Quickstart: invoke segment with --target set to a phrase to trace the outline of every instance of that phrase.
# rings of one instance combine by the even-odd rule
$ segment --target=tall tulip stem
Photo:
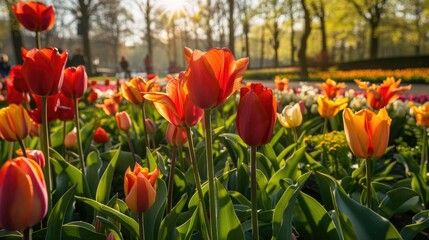
[[[24,158],[25,157],[27,157],[26,149],[24,143],[22,139],[18,139],[19,144],[22,150]]]
[[[371,209],[371,195],[372,191],[371,186],[371,177],[372,173],[371,166],[371,160],[370,158],[366,158],[365,160],[366,166],[366,184],[367,190],[366,188],[367,193],[366,198],[367,196],[366,202],[366,206]]]
[[[133,161],[134,162],[131,167],[131,170],[133,170],[135,165],[137,161],[135,154],[135,152],[133,144],[131,140],[131,137],[129,131],[126,131],[127,138],[129,147],[132,155]],[[149,162],[148,163],[149,165]]]
[[[252,229],[253,240],[258,240],[259,238],[258,220],[258,216],[257,209],[258,211],[257,196],[257,183],[256,174],[257,170],[256,165],[256,157],[257,147],[255,146],[250,146],[250,150],[251,172],[251,195],[252,209],[251,211]]]
[[[36,32],[36,47],[39,49],[41,49],[41,35],[40,31],[36,31],[35,34]]]
[[[166,212],[168,215],[170,213],[173,205],[172,200],[173,202],[173,197],[174,181],[174,177],[176,165],[177,155],[177,146],[173,146],[172,153],[171,163],[170,170],[168,178],[168,201],[167,205]]]
[[[428,156],[428,143],[426,127],[422,127],[422,148],[421,157],[420,170],[421,176],[425,179],[427,178],[427,174]]]
[[[191,129],[188,127],[186,127],[187,136],[189,148],[189,153],[192,166],[193,173],[195,185],[196,185],[197,191],[199,197],[200,203],[200,215],[204,216],[204,220],[205,222],[206,223],[202,224],[202,227],[206,228],[208,223],[209,223],[207,214],[207,210],[204,202],[204,198],[203,194],[202,189],[198,167],[196,160],[194,146],[192,138]],[[205,232],[207,233],[207,228]]]
[[[87,179],[86,169],[84,156],[82,144],[80,128],[79,117],[78,98],[75,97],[74,100],[75,119],[75,123],[77,131],[77,136],[78,152],[82,170],[83,183],[86,191],[87,191],[88,196],[91,196]]]
[[[46,167],[43,169],[46,183],[46,187],[48,191],[48,217],[52,207],[52,177],[50,160],[49,151],[49,140],[48,129],[47,108],[47,96],[42,96],[42,124],[40,133],[40,137],[41,141],[40,142],[41,148],[45,158],[46,163]]]
[[[292,129],[294,140],[295,143],[297,143],[298,139],[297,129],[298,128],[294,127]]]
[[[328,129],[328,118],[324,118],[323,133],[322,131],[323,134],[327,133]]]
[[[138,215],[139,231],[139,240],[143,240],[145,239],[144,232],[144,220],[143,213],[139,214]]]
[[[210,220],[211,231],[211,240],[218,240],[217,223],[217,211],[216,190],[214,172],[214,166],[212,148],[212,144],[211,121],[211,111],[212,110],[208,109],[204,111],[205,130],[206,146],[207,172],[208,172],[209,196]]]
[[[66,148],[64,142],[66,135],[66,130],[67,132],[66,125],[66,121],[63,121],[63,142],[62,151],[62,155],[65,156],[66,150]]]
[[[30,227],[28,228],[26,228],[23,232],[23,239],[26,240],[32,240],[32,228]]]
[[[151,149],[149,136],[147,132],[146,121],[145,123],[146,117],[145,102],[143,102],[142,107],[142,111],[143,123],[145,139],[146,143],[148,148]],[[151,168],[148,166],[149,170]],[[149,161],[148,160],[148,165],[149,165]]]

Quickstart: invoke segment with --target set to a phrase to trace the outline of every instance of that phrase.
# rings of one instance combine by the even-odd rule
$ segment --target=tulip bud
[[[179,127],[171,123],[169,123],[167,127],[166,133],[165,137],[168,144],[174,146],[181,146],[187,143],[187,133],[185,128]]]
[[[298,127],[302,122],[302,117],[301,108],[298,102],[292,106],[290,105],[289,105],[284,108],[281,114],[277,113],[277,116],[279,121],[283,127],[287,128],[291,128]]]
[[[118,112],[120,113],[116,113],[115,118],[116,116],[116,121],[118,129],[124,131],[128,131],[131,127],[131,120],[127,112]]]
[[[69,67],[64,70],[64,79],[63,84],[61,90],[65,97],[70,98],[70,99],[79,98],[84,94],[87,88],[88,77],[87,76],[84,66],[81,65],[77,67]]]
[[[106,240],[115,240],[115,236],[114,236],[113,232],[110,232],[107,237]]]
[[[42,170],[36,162],[30,159],[23,157],[19,157],[12,160],[9,160],[5,162],[0,171],[0,228],[2,228],[10,231],[23,230],[36,224],[42,220],[47,213],[48,205],[47,191]]]
[[[77,135],[75,131],[70,131],[72,132],[69,132],[66,136],[64,140],[64,144],[66,148],[70,148],[74,147],[77,143]]]
[[[0,109],[0,137],[8,141],[15,141],[24,139],[30,133],[31,123],[30,118],[26,110],[20,105],[11,104],[7,107]]]
[[[16,4],[11,6],[19,22],[27,29],[31,31],[36,31],[41,32],[49,30],[53,27],[55,19],[55,14],[53,6],[47,6],[43,3],[34,1],[30,1],[26,3],[21,1]]]
[[[88,94],[87,101],[89,102],[93,102],[97,100],[98,96],[97,92],[93,91],[92,91]]]
[[[93,140],[97,143],[105,143],[109,141],[109,137],[108,133],[103,129],[104,128],[98,127],[95,132],[94,137],[93,135]]]
[[[152,120],[148,118],[145,119],[145,124],[146,130],[148,134],[154,134],[156,131],[156,127]]]
[[[43,152],[39,150],[34,150],[26,149],[27,158],[34,160],[41,168],[44,168],[45,164],[45,158]],[[22,149],[19,149],[15,152],[20,156],[24,156]]]

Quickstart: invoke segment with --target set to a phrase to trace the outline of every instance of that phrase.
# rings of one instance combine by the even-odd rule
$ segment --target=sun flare
[[[161,9],[162,9],[164,14],[178,14],[186,12],[186,8],[189,3],[185,0],[161,0],[158,2]]]

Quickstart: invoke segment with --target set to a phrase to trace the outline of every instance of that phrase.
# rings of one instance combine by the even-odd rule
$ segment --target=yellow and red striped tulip
[[[121,84],[122,93],[125,98],[129,101],[135,104],[139,105],[143,103],[145,99],[143,97],[144,93],[152,91],[151,90],[151,89],[158,78],[156,77],[152,78],[148,80],[147,81],[140,77],[133,77],[129,82],[125,82]]]
[[[45,164],[45,158],[42,151],[40,150],[36,150],[26,149],[27,158],[31,159],[38,163],[41,168],[44,168]],[[18,149],[16,152],[18,156],[24,156],[22,149]]]
[[[41,221],[47,213],[48,205],[47,191],[42,170],[36,162],[30,159],[23,157],[19,157],[5,162],[0,171],[0,228],[12,231],[25,229],[34,225]]]
[[[203,109],[211,109],[223,103],[236,91],[240,88],[241,79],[243,74],[247,68],[249,62],[249,58],[243,58],[236,61],[233,55],[229,49],[213,48],[206,52],[198,50],[193,51],[189,48],[185,48],[185,56],[189,64],[186,73],[188,78],[185,84],[190,98],[195,105]]]
[[[318,106],[318,111],[320,115],[324,118],[330,118],[335,116],[339,113],[338,112],[346,108],[348,104],[349,99],[347,98],[342,98],[334,100],[330,100],[329,98],[324,96],[320,96],[317,100]]]
[[[7,107],[0,109],[0,136],[7,141],[16,141],[24,139],[29,133],[31,128],[31,120],[26,110],[20,105],[11,104]]]
[[[132,172],[129,166],[127,170],[126,170],[124,179],[124,183],[125,201],[130,210],[133,212],[140,214],[147,211],[155,202],[156,194],[155,183],[160,170],[156,169],[152,172],[149,172],[148,168],[142,168],[137,162]]]
[[[428,128],[429,126],[429,102],[426,102],[425,104],[418,106],[414,105],[414,103],[413,102],[409,102],[409,104],[415,115],[416,121],[418,125]]]
[[[354,155],[361,158],[378,157],[383,155],[387,147],[389,139],[391,120],[385,108],[382,108],[377,114],[370,110],[366,109],[360,111],[355,114],[350,108],[346,108],[343,113],[343,120],[346,137],[349,146]]]

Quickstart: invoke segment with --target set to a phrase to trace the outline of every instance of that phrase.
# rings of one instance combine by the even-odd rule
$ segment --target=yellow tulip
[[[349,99],[347,98],[342,98],[334,100],[330,100],[329,98],[324,96],[320,96],[317,100],[318,106],[318,111],[320,115],[324,118],[330,118],[336,116],[338,113],[340,111],[347,107]]]
[[[302,116],[301,109],[299,103],[297,103],[293,105],[294,106],[289,105],[285,107],[282,111],[282,113],[277,113],[277,116],[280,123],[283,127],[287,128],[291,128],[298,127],[302,122]]]
[[[348,108],[344,110],[343,115],[344,128],[348,144],[352,152],[358,157],[362,158],[375,157],[379,157],[383,155],[387,147],[389,139],[391,120],[385,108],[382,108],[377,114],[370,110],[366,109],[360,111],[355,114]]]
[[[26,110],[21,106],[16,105],[12,104],[7,107],[0,109],[0,136],[7,141],[16,141],[24,139],[29,133],[31,128],[31,121],[29,116]]]
[[[409,102],[409,104],[415,115],[416,121],[418,125],[425,127],[429,127],[429,102],[427,102],[424,104],[420,106],[415,106],[413,102]]]

